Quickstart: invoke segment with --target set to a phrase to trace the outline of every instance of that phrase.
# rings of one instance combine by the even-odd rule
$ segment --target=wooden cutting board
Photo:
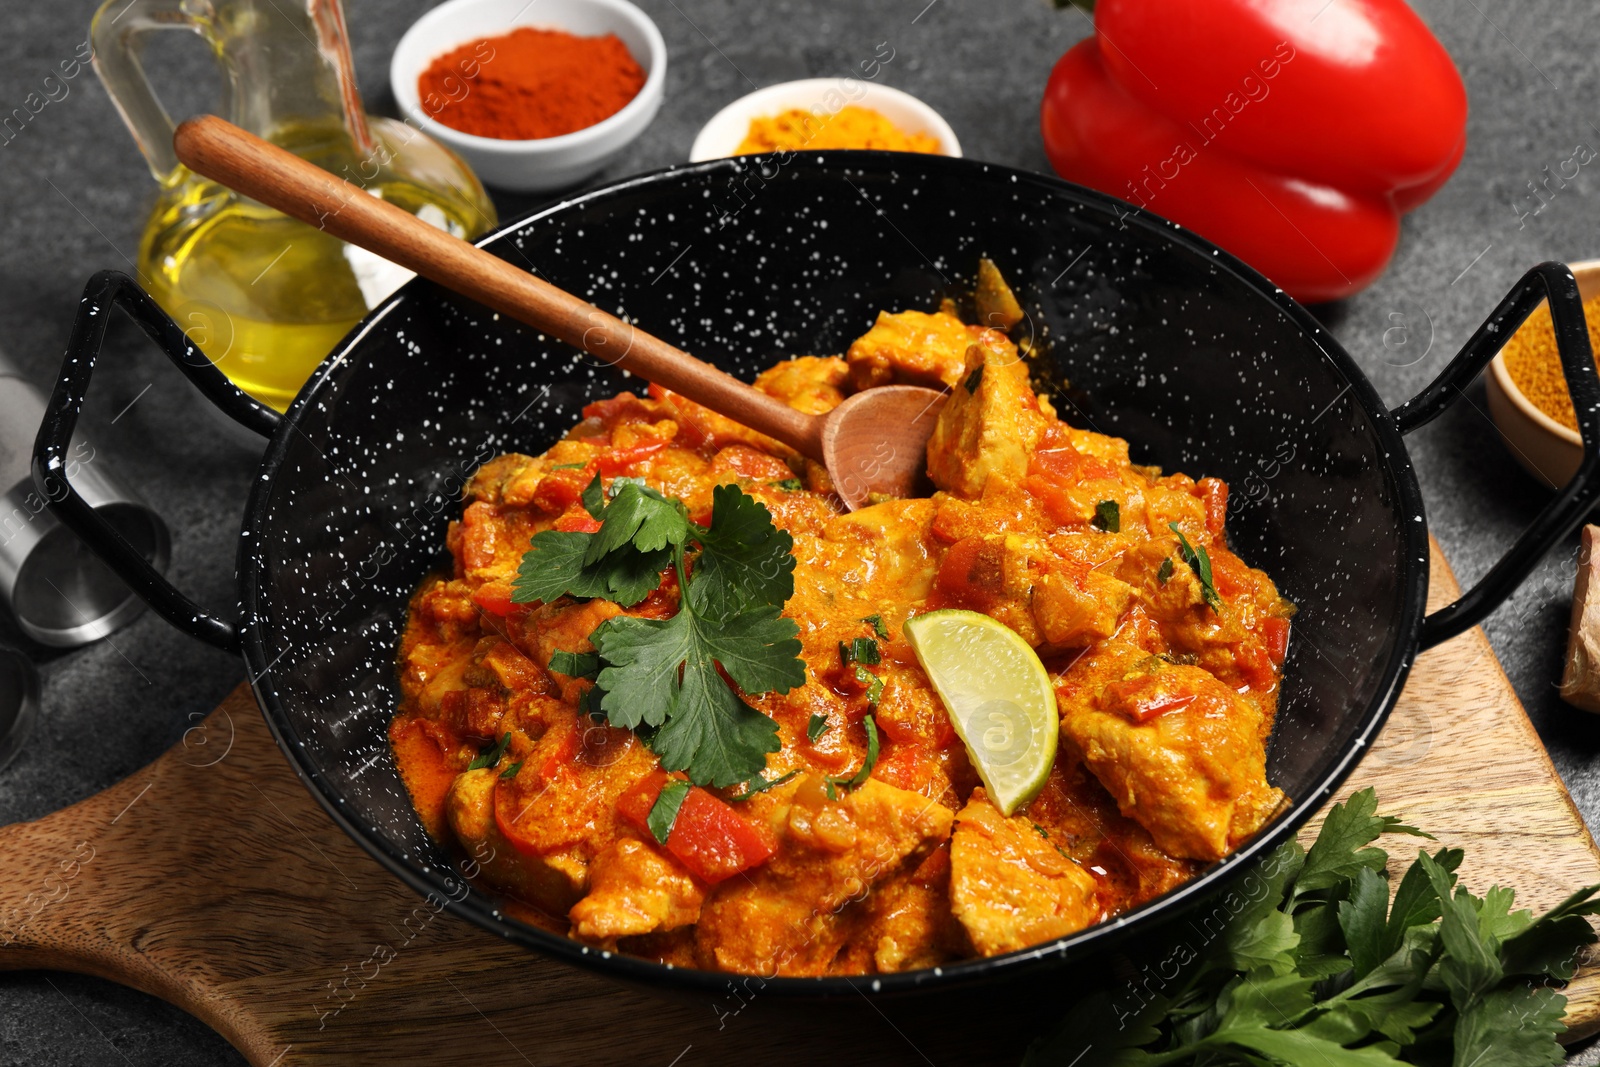
[[[742,1062],[812,1067],[821,1061],[890,1064],[1015,1063],[1022,1044],[1049,1021],[1048,1012],[1004,1022],[987,1012],[919,1008],[918,1002],[849,1000],[795,1006],[761,997],[759,987],[730,977],[726,993],[667,1000],[546,960],[434,910],[389,875],[327,820],[277,750],[243,684],[186,741],[120,784],[48,818],[0,828],[0,969],[51,968],[96,974],[167,999],[217,1029],[255,1065],[530,1064],[623,1064],[671,1067]],[[1462,878],[1478,893],[1495,883],[1517,886],[1520,903],[1542,911],[1579,886],[1600,881],[1600,856],[1481,632],[1476,629],[1420,657],[1390,723],[1344,792],[1376,785],[1381,808],[1468,850]],[[1573,1038],[1600,1030],[1600,972],[1592,962],[1567,991]],[[1431,600],[1437,605],[1455,598],[1457,583],[1435,545]],[[1410,841],[1394,842],[1396,856],[1409,856]]]

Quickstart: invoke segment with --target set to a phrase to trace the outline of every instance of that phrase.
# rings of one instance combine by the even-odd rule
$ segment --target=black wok
[[[779,357],[841,351],[882,309],[925,308],[970,288],[979,255],[993,257],[1023,298],[1064,418],[1132,441],[1134,461],[1227,479],[1235,493],[1227,528],[1234,547],[1299,605],[1268,771],[1295,803],[1243,849],[1184,886],[1109,923],[1012,955],[869,979],[780,979],[763,985],[769,996],[925,990],[1032,974],[1110,947],[1201,905],[1294,832],[1339,786],[1383,725],[1418,651],[1478,623],[1600,499],[1600,393],[1575,282],[1560,264],[1532,269],[1429,389],[1390,413],[1352,360],[1306,311],[1245,265],[1184,229],[1093,192],[1048,178],[964,160],[909,155],[801,153],[675,168],[621,182],[537,213],[483,240],[484,247],[746,379]],[[653,986],[720,991],[727,978],[603,952],[505,917],[494,894],[462,879],[455,857],[429,839],[411,808],[384,735],[398,698],[395,656],[409,595],[424,575],[447,564],[443,536],[471,470],[500,451],[541,452],[574,423],[586,401],[641,384],[423,281],[412,282],[360,324],[316,372],[283,418],[239,393],[128,278],[108,271],[90,281],[34,459],[36,482],[60,475],[111,305],[121,305],[216,405],[269,439],[240,533],[238,605],[204,611],[171,586],[73,494],[54,507],[171,624],[215,646],[241,652],[262,711],[290,762],[334,820],[400,879],[486,930],[569,962]],[[1429,547],[1423,504],[1402,437],[1452,404],[1512,330],[1548,295],[1586,448],[1582,467],[1498,565],[1456,604],[1424,619]]]

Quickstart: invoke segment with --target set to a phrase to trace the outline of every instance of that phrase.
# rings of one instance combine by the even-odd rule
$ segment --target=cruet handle
[[[106,0],[92,20],[90,33],[94,68],[141,150],[157,180],[165,184],[176,178],[180,166],[172,146],[174,122],[150,86],[141,59],[144,35],[153,30],[180,30],[210,37],[210,4],[204,0]]]

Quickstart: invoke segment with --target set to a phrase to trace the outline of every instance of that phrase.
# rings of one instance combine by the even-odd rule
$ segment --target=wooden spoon
[[[852,511],[874,496],[914,496],[923,476],[927,443],[946,394],[925,388],[895,384],[857,392],[826,416],[807,415],[525,271],[435,227],[296,156],[214,116],[201,116],[180,124],[173,138],[177,156],[190,170],[493,308],[775,439],[825,465],[841,498]]]

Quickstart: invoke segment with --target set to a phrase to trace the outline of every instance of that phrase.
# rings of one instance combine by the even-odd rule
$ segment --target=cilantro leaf
[[[748,608],[784,604],[793,594],[793,537],[775,526],[768,508],[732,484],[714,487],[711,528],[694,531],[702,546],[690,588],[696,610],[716,618],[728,618]]]
[[[875,708],[880,702],[884,687],[881,677],[857,664],[854,671],[857,681],[867,686],[866,696],[869,704]]]
[[[779,749],[776,723],[735,696],[718,672],[718,664],[746,692],[787,691],[805,682],[797,624],[780,616],[778,607],[768,606],[740,615],[737,628],[727,628],[687,608],[665,621],[618,616],[605,622],[590,636],[605,664],[596,681],[605,692],[601,705],[613,726],[659,728],[651,744],[666,770],[685,770],[695,783],[725,786],[745,781],[764,767],[766,754]]]
[[[698,669],[685,669],[683,689],[673,713],[655,733],[650,743],[664,769],[685,771],[693,781],[721,787],[744,781],[764,768],[766,754],[780,750],[776,722],[738,699],[707,662]]]
[[[740,802],[745,801],[758,794],[769,790],[790,781],[798,775],[800,771],[791,771],[777,778],[769,780],[759,775],[752,778],[743,784],[744,791],[740,794],[732,795],[727,798],[730,802]]]
[[[828,717],[822,713],[813,713],[808,721],[807,734],[808,741],[814,744],[828,728]]]
[[[557,649],[550,657],[549,670],[573,678],[594,679],[599,669],[599,657],[597,652],[580,652],[576,653]]]
[[[497,765],[508,749],[511,739],[511,734],[508,730],[500,738],[494,746],[480,753],[468,766],[468,770],[491,768]]]
[[[1172,561],[1170,557],[1163,559],[1163,560],[1157,572],[1157,580],[1159,585],[1164,586],[1170,579],[1175,569]]]
[[[779,480],[772,483],[774,487],[786,491],[792,492],[801,490],[803,486],[802,480],[792,477]]]
[[[595,564],[614,551],[629,545],[645,554],[655,553],[665,548],[681,546],[689,536],[691,526],[681,501],[671,500],[636,481],[623,484],[597,518],[602,522],[601,530],[592,535],[584,561],[586,565]]]
[[[887,626],[882,618],[880,614],[872,614],[861,619],[860,621],[869,625],[872,627],[877,637],[881,640],[886,640],[889,636],[889,631]]]
[[[797,624],[780,613],[793,591],[793,541],[761,503],[731,484],[714,488],[711,527],[692,524],[681,501],[667,497],[636,478],[613,478],[608,496],[598,474],[583,492],[583,506],[601,525],[596,533],[545,531],[535,536],[521,561],[512,599],[549,601],[563,595],[606,598],[627,607],[659,588],[663,569],[675,568],[681,591],[677,613],[666,620],[614,616],[593,631],[594,654],[556,653],[550,669],[574,677],[592,677],[597,684],[583,695],[583,710],[602,715],[615,726],[636,729],[669,771],[686,771],[693,784],[725,786],[758,778],[768,753],[778,750],[777,724],[742,700],[722,674],[745,693],[786,692],[806,681]]]
[[[855,663],[874,665],[881,663],[881,654],[876,641],[872,638],[854,638],[849,642],[839,641],[841,665],[846,666]]]
[[[867,753],[860,769],[853,775],[847,778],[840,776],[825,776],[825,782],[829,789],[829,795],[832,799],[834,786],[850,789],[858,788],[868,780],[877,761],[880,749],[879,736],[873,715],[869,713],[863,720],[868,739]]]
[[[652,835],[659,844],[665,845],[672,830],[681,807],[691,788],[690,783],[676,779],[667,782],[660,791],[647,816],[647,825]]]
[[[525,762],[520,760],[513,763],[504,771],[498,776],[502,779],[510,780],[515,778]]]
[[[1178,522],[1169,522],[1169,528],[1178,536],[1180,556],[1192,569],[1201,583],[1203,599],[1212,610],[1220,612],[1223,602],[1214,585],[1212,564],[1208,553],[1204,546],[1192,546],[1179,527]]]
[[[601,478],[598,471],[581,495],[581,500],[586,510],[595,521],[602,521],[604,517],[604,511],[606,499]]]
[[[636,605],[659,586],[661,572],[671,561],[670,549],[646,553],[626,545],[602,561],[592,564],[586,562],[591,545],[598,534],[549,530],[534,534],[530,551],[523,555],[513,587],[512,601],[518,603],[551,602],[563,595],[610,599],[624,606]]]
[[[584,533],[548,530],[533,535],[530,550],[523,555],[513,587],[512,600],[518,603],[538,601],[548,603],[564,595],[583,597],[604,596],[609,591],[604,576],[598,569],[585,567],[584,561],[592,535]]]
[[[1095,515],[1091,523],[1094,527],[1103,531],[1115,533],[1120,532],[1120,508],[1118,502],[1114,500],[1102,500],[1095,506]]]

